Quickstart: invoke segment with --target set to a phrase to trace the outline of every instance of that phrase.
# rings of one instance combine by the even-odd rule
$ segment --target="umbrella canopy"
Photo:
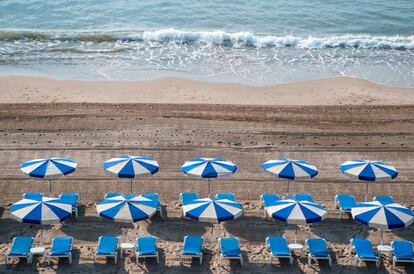
[[[157,206],[156,202],[150,199],[146,198],[141,195],[121,195],[105,199],[99,202],[97,206],[97,210],[100,216],[113,221],[126,222],[136,222],[150,218],[156,212]]]
[[[392,166],[379,161],[355,160],[347,161],[340,166],[340,171],[345,175],[359,180],[366,181],[365,202],[368,197],[368,182],[380,181],[384,181],[391,180],[397,177],[398,171]]]
[[[23,199],[13,204],[10,208],[11,213],[14,218],[20,222],[34,224],[54,224],[62,222],[70,218],[72,214],[72,205],[66,203],[63,200],[54,198],[46,197],[41,197],[43,198],[38,200],[28,199]]]
[[[105,162],[103,165],[105,171],[114,175],[120,178],[127,178],[131,179],[131,193],[132,191],[132,179],[139,177],[149,176],[153,175],[159,171],[159,165],[157,161],[149,157],[145,156],[122,156],[113,158]]]
[[[188,217],[202,222],[206,222],[217,223],[229,220],[233,220],[241,216],[243,212],[242,207],[239,203],[226,199],[208,198],[204,198],[202,199],[196,199],[185,205],[183,205],[183,214]]]
[[[317,222],[321,221],[325,219],[327,215],[327,211],[323,206],[307,201],[281,200],[276,202],[271,206],[267,208],[267,213],[275,219],[289,224],[304,224]]]
[[[340,170],[343,174],[348,176],[354,178],[365,181],[371,181],[390,180],[396,178],[399,172],[392,166],[379,161],[355,160],[347,161],[340,166]]]
[[[310,179],[318,174],[317,168],[309,163],[302,160],[295,160],[284,158],[278,159],[273,159],[266,162],[262,164],[262,168],[267,172],[271,174],[280,178],[291,180],[304,179]],[[289,193],[289,181],[288,183],[287,193]]]
[[[351,213],[353,218],[357,221],[371,227],[383,229],[388,229],[403,228],[408,226],[413,223],[414,219],[414,215],[410,209],[395,203],[383,205],[379,202],[375,201],[373,202],[361,203],[352,208]]]

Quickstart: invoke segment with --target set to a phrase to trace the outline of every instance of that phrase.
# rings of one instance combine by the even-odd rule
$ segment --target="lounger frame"
[[[393,253],[392,258],[392,268],[395,268],[397,262],[398,263],[414,263],[414,260],[400,260],[395,257]],[[391,247],[393,247],[393,245],[394,241],[391,242]]]
[[[354,249],[355,256],[354,263],[357,268],[360,261],[370,262],[374,262],[376,263],[376,267],[379,268],[380,266],[380,258],[381,257],[377,256],[377,259],[373,259],[363,258],[359,257],[355,250],[353,243],[353,239],[351,239],[350,242],[352,249],[353,251]]]
[[[183,254],[184,250],[184,249],[181,251],[180,256],[180,264],[182,264],[182,259],[185,258],[199,258],[199,264],[202,265],[203,255],[204,241],[204,237],[202,236],[200,236],[202,240],[202,244],[200,253],[199,255],[189,254]],[[184,238],[184,242],[185,244],[185,240],[190,236],[185,236]]]
[[[109,257],[113,257],[114,259],[115,264],[117,264],[118,255],[119,243],[119,237],[115,237],[118,239],[117,248],[116,246],[116,251],[112,254],[98,254],[98,250],[99,246],[102,236],[100,236],[98,240],[98,246],[96,251],[93,257],[94,264],[96,264],[96,258],[99,257],[103,257],[107,258]]]
[[[276,255],[272,254],[271,249],[270,251],[270,246],[269,241],[270,235],[268,238],[267,236],[265,241],[266,243],[266,247],[269,252],[270,256],[269,263],[272,264],[274,258],[282,258],[289,259],[290,264],[293,265],[294,259],[294,258],[291,253],[288,256],[284,255]],[[283,238],[286,240],[288,240],[284,237],[280,237]],[[291,252],[290,250],[289,248],[289,252]]]
[[[327,260],[329,261],[329,265],[331,268],[332,264],[332,258],[328,248],[327,246],[328,252],[326,257],[324,257],[312,256],[310,251],[309,250],[308,259],[308,264],[310,265],[312,262],[312,260],[318,261],[319,260]],[[307,247],[308,247],[308,242],[309,238],[308,240],[307,238],[305,242]],[[321,240],[325,241],[325,245],[326,244],[326,240],[322,239]]]
[[[137,265],[140,258],[156,258],[156,261],[158,265],[160,260],[159,257],[159,253],[157,249],[157,238],[153,236],[148,236],[150,237],[153,237],[155,240],[156,249],[156,253],[155,254],[143,255],[139,255],[138,250],[138,239],[141,237],[137,237],[135,241],[136,246],[135,247],[135,255]],[[145,237],[149,237],[147,236],[145,236]]]
[[[229,260],[238,260],[240,261],[240,265],[243,266],[243,259],[241,251],[239,256],[224,256],[221,251],[221,240],[224,238],[219,238],[219,244],[220,260],[220,264],[222,264],[224,259]],[[239,239],[235,238],[237,241],[239,247]]]
[[[72,238],[71,236],[72,240],[69,253],[68,254],[60,255],[51,255],[51,249],[49,252],[48,261],[48,265],[50,265],[51,259],[52,258],[57,258],[59,260],[61,258],[68,258],[69,262],[69,264],[72,264],[72,256],[73,240],[73,236]],[[52,239],[52,247],[53,245],[53,240],[55,239]]]
[[[32,263],[33,256],[34,255],[29,252],[27,255],[4,255],[5,263],[7,267],[9,265],[8,261],[10,260],[8,259],[19,258],[26,258],[28,266],[29,265]],[[13,246],[17,237],[14,237],[12,241],[12,245],[10,246]],[[32,236],[32,240],[33,242],[33,238]]]

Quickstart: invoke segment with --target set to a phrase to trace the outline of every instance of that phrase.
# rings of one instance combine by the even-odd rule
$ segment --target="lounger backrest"
[[[145,193],[143,194],[142,195],[142,196],[152,200],[157,203],[158,206],[159,204],[159,197],[158,193]]]
[[[325,240],[323,239],[307,239],[306,242],[307,247],[311,255],[318,257],[326,257],[328,254],[327,248],[327,244]]]
[[[197,254],[201,252],[203,244],[203,238],[200,236],[186,236],[184,240],[184,246],[183,248],[186,252],[191,253]]]
[[[280,254],[289,254],[289,250],[286,238],[282,237],[268,237],[267,240],[268,248],[273,252]]]
[[[338,203],[341,208],[350,208],[356,206],[356,202],[354,197],[351,195],[338,195],[337,194],[336,199]]]
[[[104,196],[105,200],[106,199],[118,196],[122,196],[122,194],[118,193],[106,193]]]
[[[413,259],[414,255],[413,247],[413,243],[409,241],[393,241],[392,244],[393,252],[395,257],[396,256],[398,258],[406,258]]]
[[[40,193],[24,193],[23,196],[24,199],[30,199],[38,201],[41,201],[42,199],[42,194]]]
[[[235,201],[236,199],[235,194],[231,193],[219,193],[215,196],[219,199],[227,199],[231,201]]]
[[[74,193],[64,193],[60,195],[60,198],[65,201],[71,203],[69,204],[76,205],[78,203],[79,195],[80,194]]]
[[[384,205],[390,204],[394,203],[393,198],[392,196],[376,196],[375,198],[374,196],[374,201],[377,201]]]
[[[181,199],[181,201],[180,201],[182,205],[185,205],[189,203],[194,200],[199,198],[199,194],[195,193],[189,193],[185,192],[187,193],[181,193],[180,197]]]
[[[305,194],[295,194],[294,196],[296,201],[305,201],[314,202],[314,201],[311,195],[309,194],[303,193]]]
[[[354,238],[353,240],[352,238],[352,243],[355,249],[355,251],[358,255],[365,256],[375,256],[375,254],[371,244],[370,240],[361,238]]]
[[[264,204],[265,207],[267,207],[271,205],[275,202],[279,201],[279,196],[274,194],[263,194],[262,196],[261,194],[261,199]]]
[[[13,240],[12,246],[10,250],[10,254],[15,255],[24,255],[29,254],[30,250],[31,246],[32,248],[33,238],[31,237],[15,237]]]
[[[239,243],[238,239],[234,238],[220,238],[220,250],[223,255],[230,256],[239,256],[240,254],[240,250]]]
[[[98,251],[99,253],[110,254],[116,252],[118,245],[119,240],[118,237],[112,236],[102,236],[99,238],[98,247]]]
[[[57,237],[52,240],[52,251],[55,253],[66,253],[70,251],[71,250],[73,238],[71,237]]]
[[[141,237],[137,238],[137,248],[139,252],[144,253],[155,253],[157,248],[156,245],[156,238],[152,236],[144,236],[146,237]]]

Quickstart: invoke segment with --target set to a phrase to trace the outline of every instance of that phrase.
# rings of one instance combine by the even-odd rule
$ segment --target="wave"
[[[268,47],[287,48],[287,47],[309,49],[340,48],[379,49],[414,50],[414,35],[408,36],[383,36],[361,35],[347,35],[322,37],[304,36],[293,36],[263,35],[246,32],[202,31],[187,31],[172,29],[162,29],[151,31],[99,31],[89,32],[85,31],[73,32],[43,31],[20,31],[0,30],[0,42],[9,41],[21,41],[34,40],[38,41],[87,42],[99,43],[110,42],[154,42],[167,43],[190,44],[204,44],[228,46]]]

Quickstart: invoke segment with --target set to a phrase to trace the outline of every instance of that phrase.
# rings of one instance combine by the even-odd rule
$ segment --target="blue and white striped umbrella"
[[[411,209],[407,208],[395,203],[389,204],[384,205],[377,201],[372,202],[367,202],[358,204],[352,208],[351,213],[353,218],[357,221],[368,226],[381,229],[381,246],[383,241],[383,229],[389,229],[404,228],[408,226],[413,223],[414,219],[413,213]]]
[[[343,174],[348,176],[354,178],[365,181],[373,181],[390,180],[396,178],[399,172],[392,166],[379,161],[355,160],[347,161],[340,166],[340,170]]]
[[[221,177],[227,175],[234,174],[237,170],[237,166],[230,161],[219,158],[196,158],[189,161],[185,162],[181,169],[184,174],[196,177],[201,178],[211,179]]]
[[[243,214],[242,206],[238,203],[227,199],[207,198],[197,199],[190,202],[190,203],[182,206],[184,216],[203,222],[217,223],[221,222],[235,219],[239,217]]]
[[[103,165],[105,171],[114,175],[120,178],[127,178],[131,179],[131,193],[132,191],[132,179],[139,177],[150,176],[158,172],[159,170],[159,165],[157,161],[149,157],[145,156],[122,156],[113,158],[105,162]]]
[[[351,213],[354,219],[359,222],[374,228],[387,229],[403,228],[408,226],[413,223],[414,219],[413,213],[410,209],[395,203],[389,204],[384,205],[377,201],[372,202],[366,202],[358,204],[352,208]]]
[[[55,198],[45,197],[43,196],[41,200],[23,199],[13,204],[10,208],[11,213],[14,218],[20,222],[34,224],[53,224],[62,222],[70,218],[72,214],[72,205],[67,203],[63,200]]]
[[[124,222],[136,222],[150,218],[156,211],[157,207],[157,203],[152,200],[145,197],[141,195],[121,195],[105,199],[99,202],[97,206],[97,210],[100,216],[113,221]]]
[[[309,163],[302,160],[295,160],[284,158],[278,159],[273,159],[266,162],[262,164],[262,168],[267,172],[271,174],[280,178],[291,180],[306,179],[310,179],[318,174],[317,168]],[[289,193],[289,186],[290,182],[288,181],[287,190],[288,195]]]
[[[37,159],[25,162],[21,164],[20,171],[29,176],[34,178],[47,179],[55,179],[65,175],[67,175],[75,171],[77,166],[76,162],[70,159],[66,158],[48,158],[44,159]]]
[[[273,217],[274,219],[290,224],[305,224],[310,223],[319,222],[325,219],[327,215],[327,211],[323,206],[307,201],[281,200],[276,202],[271,206],[267,208],[268,215]]]

